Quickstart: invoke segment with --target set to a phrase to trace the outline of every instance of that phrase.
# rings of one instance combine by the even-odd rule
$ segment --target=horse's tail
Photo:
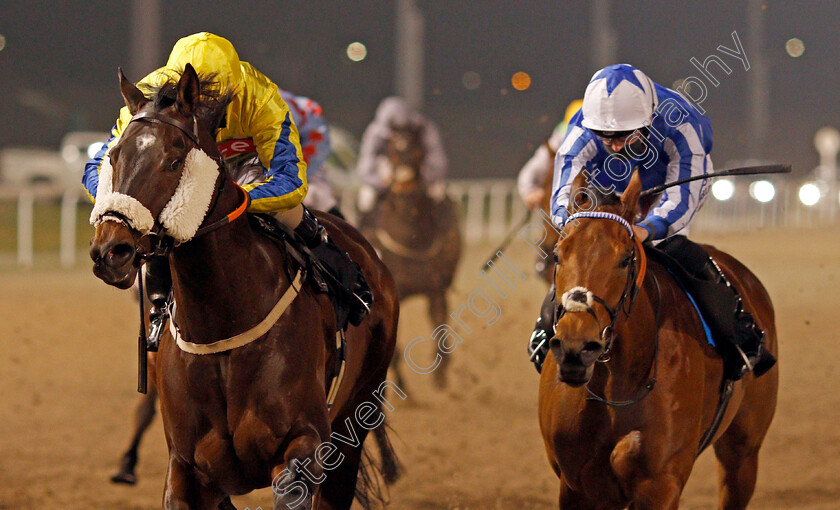
[[[389,497],[387,487],[394,484],[402,475],[403,467],[399,461],[388,434],[390,427],[386,421],[373,430],[374,436],[378,450],[378,463],[367,447],[364,449],[357,482],[355,496],[360,505],[367,510],[372,508],[373,503],[377,503],[381,506],[387,505]]]

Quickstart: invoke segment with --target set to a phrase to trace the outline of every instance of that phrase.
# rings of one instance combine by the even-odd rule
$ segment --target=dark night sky
[[[595,69],[590,61],[590,8],[586,2],[473,0],[417,0],[426,18],[425,112],[439,124],[450,156],[452,176],[513,176],[539,142],[547,136],[570,100],[580,96]],[[162,2],[161,64],[178,37],[206,29],[231,39],[241,55],[283,87],[321,101],[329,121],[360,135],[381,98],[393,92],[395,11],[393,1],[320,0],[269,2],[206,2],[190,1]],[[73,129],[108,130],[121,103],[115,77],[116,66],[123,66],[130,78],[137,80],[146,70],[130,70],[129,27],[130,3],[98,0],[58,2],[0,0],[0,32],[7,40],[0,58],[0,146],[41,145],[56,148],[63,132]],[[762,12],[765,22],[764,55],[769,65],[771,129],[761,157],[792,162],[798,174],[811,170],[818,160],[811,141],[815,130],[824,125],[840,125],[840,96],[837,92],[840,62],[836,32],[840,16],[840,2],[767,1]],[[736,31],[748,48],[747,2],[720,1],[683,2],[651,1],[613,2],[612,23],[618,36],[617,61],[632,63],[666,86],[688,75],[699,75],[688,61],[692,56],[702,61],[720,45],[733,47],[731,32]],[[722,56],[734,71],[728,77],[720,73],[720,87],[711,88],[704,104],[715,130],[714,160],[720,168],[726,160],[746,157],[749,72],[734,58]],[[367,60],[352,64],[345,56],[346,45],[359,40],[368,46]],[[532,88],[521,93],[511,89],[510,76],[520,69],[532,75]],[[785,41],[794,36],[805,41],[804,56],[792,59],[784,52]],[[461,75],[468,70],[480,73],[482,84],[471,92],[461,85]]]

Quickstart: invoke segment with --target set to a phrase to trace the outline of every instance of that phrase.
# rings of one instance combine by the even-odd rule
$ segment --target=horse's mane
[[[198,105],[198,117],[209,120],[209,124],[215,128],[223,127],[222,124],[227,106],[231,103],[235,95],[235,90],[220,88],[217,72],[208,74],[199,74],[199,85],[200,95]],[[155,110],[159,111],[176,103],[178,94],[178,83],[184,70],[170,70],[160,71],[165,74],[166,80],[161,84],[157,86],[141,83],[137,85],[153,103]]]

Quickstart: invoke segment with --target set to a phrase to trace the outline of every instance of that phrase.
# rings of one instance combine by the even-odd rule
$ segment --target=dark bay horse
[[[461,253],[461,239],[455,203],[447,198],[437,201],[430,196],[420,171],[424,156],[420,126],[395,129],[387,144],[386,154],[392,170],[391,184],[372,211],[361,220],[360,229],[371,242],[393,274],[401,300],[417,295],[425,296],[428,301],[429,316],[435,328],[447,323],[449,317],[446,292],[451,285]],[[436,385],[443,388],[446,384],[446,368],[450,357],[438,347],[435,357],[433,374]],[[397,353],[393,365],[399,384],[402,380],[399,364],[401,354]]]
[[[584,215],[569,222],[555,249],[557,263],[556,284],[559,307],[549,356],[542,371],[539,393],[539,419],[549,461],[560,480],[560,509],[675,509],[696,459],[701,438],[710,426],[717,407],[723,375],[723,360],[706,341],[703,325],[676,281],[660,264],[650,261],[644,270],[644,253],[629,228],[639,211],[640,179],[635,173],[620,200],[614,195],[600,195],[587,186],[584,171],[572,183],[571,196],[580,198],[570,212],[595,211],[596,217]],[[779,370],[772,370],[758,379],[750,373],[736,383],[729,405],[712,440],[718,463],[720,509],[744,509],[752,496],[756,481],[759,450],[775,413]],[[740,294],[766,335],[766,346],[773,355],[778,355],[773,306],[767,292],[755,276],[734,258],[711,247],[705,247]]]
[[[243,214],[246,196],[225,171],[216,147],[214,135],[230,98],[227,93],[215,94],[188,64],[178,81],[163,86],[150,100],[120,73],[120,88],[133,118],[109,153],[110,163],[103,166],[94,214],[97,226],[90,249],[96,275],[111,286],[131,287],[144,256],[163,245],[156,240],[174,237],[177,243],[170,253],[179,340],[166,335],[155,358],[154,375],[170,454],[162,506],[167,509],[214,509],[229,497],[272,485],[275,495],[274,508],[350,509],[360,481],[361,496],[370,495],[367,476],[359,476],[366,433],[384,420],[381,396],[395,341],[399,306],[393,278],[364,238],[345,222],[328,215],[318,216],[335,242],[361,266],[377,302],[360,326],[347,329],[345,371],[332,408],[327,407],[327,392],[338,371],[334,311],[327,295],[318,292],[288,255],[285,245],[262,234]]]

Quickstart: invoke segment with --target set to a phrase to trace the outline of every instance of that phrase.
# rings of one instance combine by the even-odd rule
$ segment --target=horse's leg
[[[216,510],[220,507],[220,503],[224,501],[225,495],[217,490],[213,490],[201,484],[196,480],[193,468],[177,460],[174,456],[170,455],[165,481],[162,508],[166,510]]]
[[[374,430],[380,450],[383,466],[379,468],[373,465],[370,458],[364,455],[364,442],[369,430],[352,418],[352,411],[345,416],[341,416],[335,421],[337,430],[343,437],[354,438],[353,444],[341,441],[334,441],[337,451],[323,460],[327,462],[334,463],[341,459],[338,465],[325,472],[326,477],[320,488],[315,507],[318,510],[350,510],[357,493],[364,508],[369,507],[364,501],[375,501],[378,497],[378,486],[376,481],[377,471],[381,473],[384,481],[389,485],[394,482],[399,475],[399,466],[394,452],[386,436],[383,443],[379,443],[378,434],[386,434],[386,425],[384,421]],[[361,391],[360,395],[372,395],[377,391],[377,387],[370,387]],[[392,474],[387,472],[389,462],[392,467]],[[347,429],[348,419],[353,431]],[[352,407],[358,409],[363,402]],[[371,418],[375,419],[379,414],[374,414]],[[380,406],[379,412],[384,414]],[[371,403],[377,403],[372,399]]]
[[[284,454],[284,463],[273,468],[272,473],[272,486],[274,494],[274,510],[286,510],[293,508],[300,510],[311,510],[315,488],[325,480],[324,468],[315,459],[315,451],[322,444],[316,431],[308,428],[290,442]]]
[[[448,308],[446,294],[446,290],[442,289],[428,294],[429,315],[434,329],[447,323],[448,315]],[[436,350],[435,355],[440,355],[442,359],[440,364],[433,373],[433,379],[436,386],[441,389],[447,387],[447,369],[450,358],[450,353],[443,351],[440,345],[436,345]]]
[[[754,492],[757,476],[759,451],[773,418],[775,410],[778,385],[778,369],[771,371],[759,378],[754,378],[750,375],[744,378],[745,394],[737,413],[723,434],[713,445],[718,464],[719,505],[721,509],[745,509]],[[775,337],[770,336],[768,346],[772,353],[778,355]]]
[[[753,494],[756,482],[758,466],[758,454],[764,434],[750,434],[741,422],[741,417],[737,416],[735,420],[721,437],[714,445],[714,449],[718,462],[718,479],[720,508],[726,510],[745,509]]]
[[[135,411],[135,425],[133,437],[129,447],[122,457],[118,471],[111,478],[111,482],[134,485],[137,480],[135,473],[135,469],[138,459],[138,448],[142,438],[148,428],[151,424],[156,412],[157,389],[152,378],[149,378],[148,393],[141,396],[137,407]]]
[[[338,450],[328,459],[333,462],[338,459],[339,453],[344,456],[340,464],[332,470],[326,472],[326,479],[320,487],[315,506],[316,510],[350,510],[355,496],[360,465],[362,461],[363,445],[355,448],[338,442]],[[363,444],[363,438],[359,437],[359,441]]]
[[[595,507],[589,502],[588,502],[584,495],[571,489],[561,475],[560,480],[559,509],[564,510],[589,510]]]
[[[679,501],[684,485],[680,478],[672,474],[664,473],[638,482],[634,487],[632,493],[632,498],[633,504],[629,507],[635,510],[676,510],[679,506]]]
[[[394,354],[390,362],[390,368],[393,372],[396,380],[397,385],[401,388],[405,388],[405,381],[404,377],[402,373],[401,364],[401,360],[403,356],[403,350],[399,346],[395,346]]]

